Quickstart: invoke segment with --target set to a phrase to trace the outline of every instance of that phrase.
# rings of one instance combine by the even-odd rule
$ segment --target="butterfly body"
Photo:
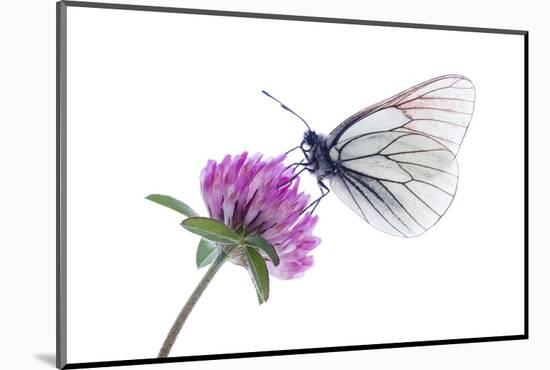
[[[304,138],[300,146],[306,158],[306,162],[305,167],[316,176],[318,181],[321,182],[326,178],[337,172],[337,166],[330,157],[325,135],[319,134],[313,131],[309,130],[304,133]]]

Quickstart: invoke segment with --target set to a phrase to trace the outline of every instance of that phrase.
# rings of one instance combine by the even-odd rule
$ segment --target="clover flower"
[[[280,259],[278,266],[269,263],[268,268],[271,275],[281,279],[290,279],[302,275],[313,263],[313,257],[308,254],[320,243],[319,239],[311,234],[319,217],[303,212],[309,203],[310,197],[299,190],[299,177],[293,178],[294,170],[283,165],[284,155],[264,160],[260,154],[250,156],[245,152],[233,157],[228,155],[219,164],[211,159],[201,173],[201,192],[210,216],[222,222],[234,230],[242,229],[247,233],[258,234],[274,246]]]

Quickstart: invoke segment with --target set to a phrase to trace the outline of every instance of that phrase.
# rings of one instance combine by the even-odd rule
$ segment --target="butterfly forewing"
[[[430,137],[443,144],[454,153],[457,154],[473,113],[475,102],[475,89],[470,80],[460,75],[446,75],[422,83],[404,91],[392,97],[362,110],[353,115],[340,124],[327,138],[327,143],[329,147],[342,143],[358,135],[381,131],[404,131],[422,134]]]
[[[331,188],[344,203],[369,223],[380,230],[393,235],[411,237],[420,235],[434,225],[448,209],[456,192],[458,180],[458,165],[455,157],[458,152],[474,109],[475,92],[472,84],[467,78],[456,75],[447,75],[427,81],[357,113],[338,126],[327,138],[328,153],[337,170],[331,178]]]

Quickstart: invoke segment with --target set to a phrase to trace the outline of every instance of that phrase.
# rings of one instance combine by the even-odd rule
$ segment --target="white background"
[[[52,365],[48,362],[54,352],[54,266],[55,224],[54,125],[54,4],[42,2],[33,8],[20,9],[21,18],[11,15],[6,23],[2,21],[3,35],[15,35],[6,42],[14,48],[2,69],[10,89],[3,89],[7,115],[2,118],[2,159],[8,172],[2,185],[5,203],[2,215],[6,229],[2,236],[2,245],[5,255],[2,259],[2,281],[5,294],[2,319],[3,334],[2,339],[10,368],[38,368]],[[189,364],[163,365],[163,368],[192,366],[196,368],[273,368],[283,366],[338,366],[345,362],[347,367],[398,368],[404,365],[416,368],[465,368],[515,368],[527,364],[527,368],[544,368],[545,358],[539,355],[547,340],[547,320],[543,315],[549,306],[544,294],[545,265],[547,257],[542,236],[534,233],[531,247],[533,287],[531,340],[522,342],[481,344],[287,357],[209,362]],[[528,15],[526,3],[511,9],[500,5],[497,15],[489,4],[485,8],[462,3],[464,7],[449,13],[445,7],[413,6],[400,8],[391,3],[373,10],[345,4],[333,7],[309,4],[266,3],[261,7],[235,1],[232,10],[266,11],[360,18],[516,28],[527,28],[532,31],[533,49],[531,70],[536,76],[535,89],[539,89],[540,95],[533,95],[532,144],[540,153],[532,163],[541,167],[536,175],[540,181],[533,186],[537,202],[534,212],[542,212],[545,202],[543,190],[544,171],[543,147],[544,127],[535,125],[543,111],[543,88],[548,76],[543,67],[548,61],[543,47],[545,27],[535,11]],[[318,110],[295,107],[308,112],[309,119],[313,122]],[[461,154],[462,176],[465,170],[465,151]],[[537,228],[544,219],[533,219],[533,229]],[[192,2],[179,2],[180,6],[200,6]],[[211,8],[222,7],[221,3],[209,1]]]
[[[406,239],[393,237],[374,230],[331,195],[317,210],[321,220],[316,230],[323,243],[313,252],[317,263],[300,281],[272,282],[270,303],[259,308],[246,271],[229,265],[223,268],[184,327],[170,355],[187,355],[320,347],[406,341],[523,334],[523,37],[517,36],[374,27],[79,8],[68,7],[68,242],[68,363],[154,357],[170,325],[202,274],[193,265],[197,238],[178,227],[179,216],[142,199],[151,192],[175,195],[204,212],[198,189],[198,174],[208,159],[246,150],[276,155],[299,143],[304,126],[259,92],[264,87],[306,116],[314,128],[327,133],[353,112],[422,81],[446,73],[462,73],[476,83],[477,97],[476,111],[460,155],[461,179],[455,202],[439,224],[420,238]],[[318,191],[311,178],[310,191],[317,197]]]

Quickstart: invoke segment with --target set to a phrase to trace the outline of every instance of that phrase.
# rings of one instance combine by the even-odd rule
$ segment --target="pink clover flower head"
[[[270,275],[282,279],[290,279],[300,276],[313,265],[313,256],[308,254],[320,244],[320,239],[311,234],[319,218],[302,211],[308,206],[310,199],[309,195],[299,191],[299,176],[290,181],[295,174],[294,169],[285,167],[283,163],[285,155],[267,159],[263,159],[261,154],[249,155],[245,152],[235,156],[228,155],[220,162],[209,160],[200,177],[201,193],[211,217],[223,222],[234,230],[244,229],[247,234],[259,234],[274,246],[280,258],[279,266],[267,263]]]

